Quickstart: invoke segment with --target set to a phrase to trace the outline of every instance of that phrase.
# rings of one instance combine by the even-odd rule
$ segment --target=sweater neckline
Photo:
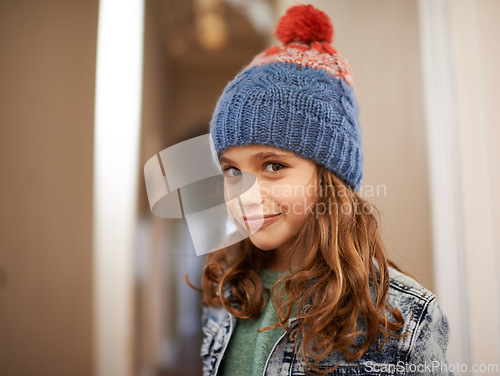
[[[290,271],[289,270],[283,271],[275,271],[265,268],[261,271],[261,277],[264,287],[268,288],[272,288],[273,285],[282,277],[290,273]]]

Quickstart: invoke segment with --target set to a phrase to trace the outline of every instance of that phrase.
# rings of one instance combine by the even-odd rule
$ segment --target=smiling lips
[[[278,213],[278,214],[262,216],[243,216],[243,219],[246,225],[253,228],[258,227],[256,228],[261,228],[270,223],[273,222],[280,217],[281,213]]]

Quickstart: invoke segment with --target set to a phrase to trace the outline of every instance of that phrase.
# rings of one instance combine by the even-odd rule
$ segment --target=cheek
[[[226,208],[229,219],[230,218],[234,221],[232,222],[237,222],[241,224],[243,227],[243,224],[240,219],[241,219],[242,215],[241,207],[239,203],[238,199],[231,199],[233,200],[226,201]]]
[[[314,196],[314,186],[308,193],[307,188],[302,189],[298,189],[295,191],[286,190],[274,196],[274,201],[279,205],[281,212],[285,213],[290,221],[297,222],[304,221],[309,215],[313,214],[317,200],[317,196]]]

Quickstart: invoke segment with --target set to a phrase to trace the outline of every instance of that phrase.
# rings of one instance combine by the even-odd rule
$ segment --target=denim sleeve
[[[435,298],[428,305],[421,318],[420,323],[417,327],[409,355],[407,365],[407,375],[417,376],[426,375],[440,375],[453,376],[446,358],[446,353],[449,340],[449,323],[447,318],[442,311]]]

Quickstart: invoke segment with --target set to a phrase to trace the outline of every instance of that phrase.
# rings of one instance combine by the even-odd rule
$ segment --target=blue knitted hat
[[[233,146],[253,144],[267,145],[291,151],[298,155],[316,162],[331,171],[355,191],[359,190],[363,174],[363,158],[358,106],[355,97],[353,83],[348,63],[331,45],[333,30],[330,20],[326,14],[310,5],[300,5],[289,8],[278,24],[276,34],[283,44],[269,49],[257,55],[226,87],[216,105],[210,126],[210,131],[218,158],[226,150]]]

